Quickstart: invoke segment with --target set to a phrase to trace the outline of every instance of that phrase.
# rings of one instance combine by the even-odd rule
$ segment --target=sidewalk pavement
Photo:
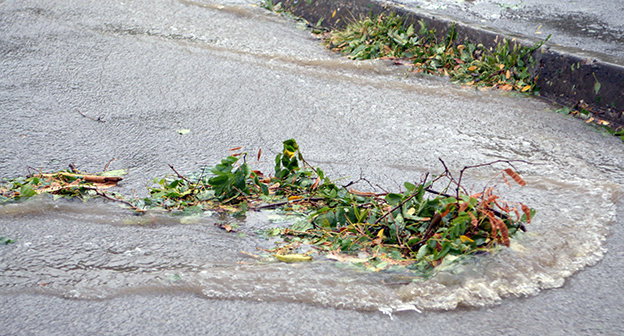
[[[591,2],[542,0],[403,0],[392,2],[369,0],[317,0],[311,1],[285,0],[284,5],[296,14],[314,23],[322,19],[323,26],[331,28],[340,27],[357,17],[392,11],[415,21],[422,20],[443,36],[454,23],[459,38],[493,47],[502,38],[515,38],[523,44],[530,45],[551,35],[549,40],[535,56],[541,62],[537,72],[541,96],[553,102],[570,107],[581,105],[590,107],[596,117],[610,121],[615,126],[624,124],[624,16],[624,1],[600,0]]]

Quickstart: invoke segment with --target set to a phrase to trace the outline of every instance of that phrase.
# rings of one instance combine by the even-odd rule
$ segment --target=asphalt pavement
[[[422,76],[382,61],[356,62],[326,50],[314,36],[293,21],[245,1],[159,1],[7,0],[0,2],[0,135],[0,177],[22,176],[30,169],[65,170],[70,162],[85,171],[98,172],[113,158],[110,169],[129,169],[118,191],[141,195],[154,178],[171,172],[168,163],[184,174],[218,162],[232,147],[241,146],[253,153],[263,148],[262,170],[269,171],[283,139],[296,138],[308,161],[323,168],[328,175],[353,180],[360,176],[393,191],[429,172],[440,172],[439,157],[455,172],[464,166],[503,159],[516,159],[536,163],[519,167],[528,187],[508,191],[538,210],[538,216],[513,248],[479,258],[464,273],[446,273],[424,282],[396,283],[393,274],[373,274],[346,270],[324,260],[297,266],[275,263],[259,264],[239,252],[267,242],[253,235],[253,225],[271,225],[261,218],[238,223],[248,236],[233,235],[216,228],[213,216],[188,224],[173,216],[147,217],[147,224],[109,203],[35,201],[0,207],[0,235],[17,240],[0,248],[0,316],[3,335],[154,335],[408,334],[527,335],[619,335],[624,328],[624,287],[624,147],[620,140],[574,118],[554,112],[558,107],[540,99],[460,87],[441,77]],[[502,166],[470,173],[465,182],[478,186],[488,181]]]
[[[387,1],[367,0],[319,0],[311,2],[283,0],[288,9],[314,23],[319,22],[330,28],[343,26],[355,18],[385,12],[395,12],[416,22],[421,20],[434,29],[443,37],[453,26],[460,40],[464,39],[492,47],[504,39],[517,41],[528,46],[547,39],[542,49],[533,55],[539,62],[536,74],[541,96],[549,101],[569,107],[590,106],[596,117],[608,120],[616,127],[624,126],[624,47],[624,21],[620,15],[624,10],[624,2],[603,0],[587,2],[577,1],[530,1],[478,0],[469,1],[444,0],[440,1],[418,0]]]

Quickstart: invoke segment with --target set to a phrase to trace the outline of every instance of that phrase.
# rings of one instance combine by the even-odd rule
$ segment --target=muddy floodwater
[[[511,246],[444,270],[427,280],[406,273],[388,272],[375,273],[352,269],[322,258],[309,263],[293,264],[255,260],[243,252],[257,254],[275,245],[257,232],[284,223],[271,212],[251,212],[245,220],[209,215],[193,218],[159,214],[136,215],[109,202],[54,201],[45,197],[0,206],[0,235],[17,241],[0,248],[0,295],[38,295],[95,301],[152,293],[175,296],[190,294],[203,300],[280,303],[358,311],[453,310],[459,306],[494,307],[516,297],[532,297],[547,289],[557,288],[611,252],[605,240],[623,224],[624,148],[621,141],[570,117],[555,113],[556,107],[534,98],[460,87],[442,78],[418,75],[383,61],[355,62],[327,51],[315,37],[295,23],[245,2],[173,1],[1,1],[0,6],[0,134],[0,177],[23,176],[29,167],[46,171],[65,169],[70,162],[85,171],[100,172],[112,158],[111,168],[130,171],[118,188],[121,193],[144,195],[153,178],[171,173],[168,163],[184,174],[218,162],[232,147],[242,146],[253,154],[261,147],[264,154],[258,167],[268,173],[284,139],[296,138],[307,160],[323,168],[330,177],[354,180],[362,176],[384,188],[398,190],[404,181],[417,181],[427,172],[442,173],[439,157],[453,170],[498,159],[531,161],[515,165],[529,185],[510,188],[499,182],[500,191],[509,199],[523,202],[538,211],[534,221],[512,240]],[[466,185],[480,191],[505,165],[470,170]],[[214,225],[226,221],[236,224],[238,232],[226,232]]]

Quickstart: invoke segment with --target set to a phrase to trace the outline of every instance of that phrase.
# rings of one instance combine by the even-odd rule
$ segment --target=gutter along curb
[[[539,65],[534,71],[537,76],[537,84],[540,88],[539,95],[548,100],[565,106],[576,107],[580,105],[589,107],[595,116],[610,122],[612,127],[624,126],[624,66],[607,60],[610,56],[593,54],[589,55],[579,49],[561,47],[547,43],[533,54]],[[454,23],[458,41],[468,40],[474,43],[480,43],[487,47],[493,47],[504,38],[509,40],[514,38],[523,45],[532,46],[537,40],[515,35],[510,33],[463,23],[450,18],[414,9],[407,9],[395,3],[367,0],[282,0],[284,8],[312,23],[321,21],[321,26],[331,29],[340,28],[360,17],[371,16],[393,12],[406,18],[407,22],[414,23],[421,20],[431,29],[435,30],[438,38],[444,38]]]

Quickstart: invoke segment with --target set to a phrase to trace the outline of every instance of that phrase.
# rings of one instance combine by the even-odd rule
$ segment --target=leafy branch
[[[515,160],[500,160],[464,167],[456,180],[445,162],[439,159],[445,169],[441,174],[430,178],[428,173],[418,184],[404,182],[405,190],[399,193],[360,191],[350,188],[362,182],[375,189],[370,182],[363,177],[342,186],[329,179],[321,169],[306,162],[296,141],[291,139],[283,141],[283,150],[276,155],[274,176],[266,176],[258,170],[252,170],[246,160],[246,153],[234,153],[241,148],[233,148],[228,156],[212,167],[184,176],[170,164],[173,174],[153,181],[157,184],[149,188],[149,197],[138,199],[108,192],[104,189],[122,181],[120,177],[110,176],[115,171],[99,174],[81,174],[66,172],[46,174],[40,172],[29,177],[0,182],[0,202],[15,201],[43,193],[86,199],[99,197],[120,203],[142,213],[151,209],[189,213],[200,213],[207,210],[228,213],[243,214],[249,210],[279,209],[283,212],[305,216],[308,220],[279,231],[285,242],[272,251],[286,259],[307,260],[309,256],[298,258],[292,257],[300,244],[312,244],[319,252],[334,256],[357,254],[368,255],[376,270],[399,264],[417,270],[431,270],[449,255],[456,257],[489,251],[499,245],[509,246],[511,237],[533,218],[535,212],[524,204],[502,200],[492,185],[486,185],[481,192],[471,194],[461,185],[465,174],[469,170],[501,163],[510,165],[495,176],[511,187],[508,177],[522,187],[527,183],[513,169],[513,163],[527,161]],[[435,190],[434,185],[447,184],[442,191]],[[454,196],[445,192],[454,185]]]

